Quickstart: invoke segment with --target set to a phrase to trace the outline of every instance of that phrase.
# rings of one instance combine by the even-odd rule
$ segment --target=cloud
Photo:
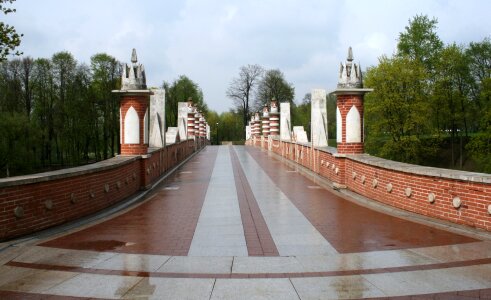
[[[438,18],[438,33],[444,42],[467,43],[471,41],[479,41],[490,35],[491,21],[487,12],[491,10],[491,2],[484,0],[467,1],[451,0],[381,0],[363,1],[311,0],[307,2],[298,0],[241,1],[201,0],[171,1],[99,0],[73,1],[43,0],[22,0],[13,3],[17,10],[16,14],[6,16],[6,22],[13,25],[25,35],[21,47],[25,54],[35,57],[50,57],[54,52],[69,50],[79,61],[88,63],[92,54],[106,52],[125,62],[129,61],[132,47],[137,49],[140,62],[146,66],[148,85],[157,86],[164,81],[171,81],[181,74],[185,74],[200,85],[210,108],[220,112],[228,110],[233,102],[225,97],[225,92],[232,78],[237,76],[240,66],[248,64],[259,64],[267,68],[282,69],[288,81],[294,84],[298,101],[313,88],[333,89],[336,85],[339,62],[344,61],[349,46],[353,47],[355,60],[365,67],[376,64],[379,57],[384,54],[391,55],[396,47],[398,35],[416,13]]]

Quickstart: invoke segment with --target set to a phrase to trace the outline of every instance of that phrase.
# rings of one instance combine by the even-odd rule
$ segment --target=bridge
[[[181,125],[166,132],[157,124],[160,116],[147,109],[163,98],[159,91],[147,90],[135,56],[133,65],[124,69],[131,75],[123,76],[122,101],[122,155],[93,165],[0,180],[0,299],[212,299],[319,299],[402,298],[409,297],[470,299],[491,297],[491,175],[438,169],[397,163],[363,154],[362,130],[346,129],[350,123],[363,125],[363,118],[349,117],[352,105],[362,112],[362,103],[349,98],[369,91],[356,90],[356,79],[349,79],[355,86],[337,92],[345,106],[340,105],[341,138],[336,148],[281,137],[282,118],[275,118],[275,107],[266,108],[262,120],[253,120],[247,146],[209,146],[205,119],[187,101],[180,104]],[[258,134],[257,124],[268,124]]]

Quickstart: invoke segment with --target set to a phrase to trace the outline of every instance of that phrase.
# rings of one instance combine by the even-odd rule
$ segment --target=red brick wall
[[[491,215],[487,211],[491,203],[491,184],[433,176],[429,176],[412,173],[410,167],[404,172],[387,167],[383,168],[355,160],[344,155],[338,155],[316,149],[314,161],[311,156],[311,148],[306,145],[301,145],[273,140],[272,151],[313,171],[335,183],[342,185],[355,192],[369,198],[395,207],[427,216],[466,225],[491,231]],[[459,208],[454,208],[452,202],[455,197],[459,197],[463,203]],[[429,193],[434,193],[435,200],[432,204],[428,200]],[[405,194],[406,188],[411,188],[411,194],[408,198]],[[254,145],[251,140],[249,144],[261,148],[261,143],[257,141]],[[268,150],[268,142],[265,142],[262,147]],[[392,187],[390,192],[386,189],[389,182]],[[378,182],[374,188],[374,178]],[[386,161],[388,167],[391,161]]]
[[[363,100],[362,95],[337,95],[337,106],[340,112],[342,120],[342,142],[337,144],[338,153],[351,154],[355,154],[364,153],[364,145],[362,139],[362,143],[346,143],[346,118],[349,111],[353,105],[357,108],[360,115],[361,136],[363,140],[364,133],[363,130],[363,119],[364,111]]]
[[[144,123],[143,123],[145,114],[149,105],[149,95],[124,95],[121,99],[120,107],[121,109],[121,119],[122,117],[121,126],[122,137],[121,146],[121,154],[126,155],[139,155],[147,153],[148,147],[148,142],[146,145],[144,142]],[[140,134],[140,144],[125,144],[124,138],[125,122],[124,122],[126,114],[131,106],[136,110],[139,118],[140,128],[139,127]]]
[[[390,205],[399,208],[420,214],[491,231],[491,215],[487,212],[487,208],[491,203],[491,185],[489,184],[422,175],[382,168],[365,164],[354,160],[346,159],[347,183],[348,188],[367,197]],[[455,197],[459,197],[462,202],[461,208],[456,208],[451,204]],[[431,204],[427,198],[431,192],[435,195],[435,201]],[[407,188],[412,189],[409,197],[405,194]],[[361,183],[361,176],[365,176],[365,183]],[[375,178],[378,183],[376,187],[372,184]],[[392,190],[388,192],[387,185],[392,185]],[[353,172],[357,174],[353,179]]]
[[[70,221],[91,214],[116,203],[134,194],[139,190],[147,188],[166,172],[177,165],[192,154],[195,150],[194,141],[190,140],[169,146],[155,151],[147,157],[138,156],[124,160],[115,158],[94,164],[94,169],[79,175],[75,172],[80,168],[64,169],[58,179],[45,178],[33,183],[21,183],[22,177],[16,183],[14,178],[10,178],[8,182],[0,180],[0,240],[16,237]],[[17,208],[22,208],[25,214],[21,217],[15,216],[13,211]],[[52,209],[47,208],[47,204],[52,204]],[[71,169],[74,173],[70,174]]]

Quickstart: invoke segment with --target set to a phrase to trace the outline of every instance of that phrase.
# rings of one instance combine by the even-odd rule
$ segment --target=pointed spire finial
[[[348,54],[347,61],[351,62],[352,60],[353,62],[353,56],[352,47],[350,46],[348,50]]]
[[[360,67],[356,64],[357,63],[353,64],[353,53],[351,45],[348,50],[348,54],[347,59],[345,64],[341,63],[339,71],[338,88],[362,88],[363,86],[362,76]]]
[[[134,47],[132,51],[131,62],[133,63],[137,63],[137,57],[136,50]]]
[[[121,90],[146,90],[146,82],[145,69],[143,65],[136,62],[138,62],[137,58],[136,49],[133,48],[131,58],[131,64],[123,64],[122,85]]]

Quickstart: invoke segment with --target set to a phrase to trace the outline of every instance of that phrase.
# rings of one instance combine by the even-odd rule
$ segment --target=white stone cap
[[[349,154],[345,156],[352,160],[374,166],[406,173],[414,174],[458,180],[473,182],[491,184],[491,174],[448,169],[423,166],[399,162],[389,160],[369,155],[370,154],[361,154],[353,155]]]
[[[352,94],[356,95],[361,94],[361,95],[369,92],[373,92],[374,89],[368,88],[337,88],[337,89],[329,93],[329,94],[340,95]]]
[[[151,90],[145,89],[147,90],[112,90],[112,93],[122,94],[137,95],[154,95],[154,92]]]

